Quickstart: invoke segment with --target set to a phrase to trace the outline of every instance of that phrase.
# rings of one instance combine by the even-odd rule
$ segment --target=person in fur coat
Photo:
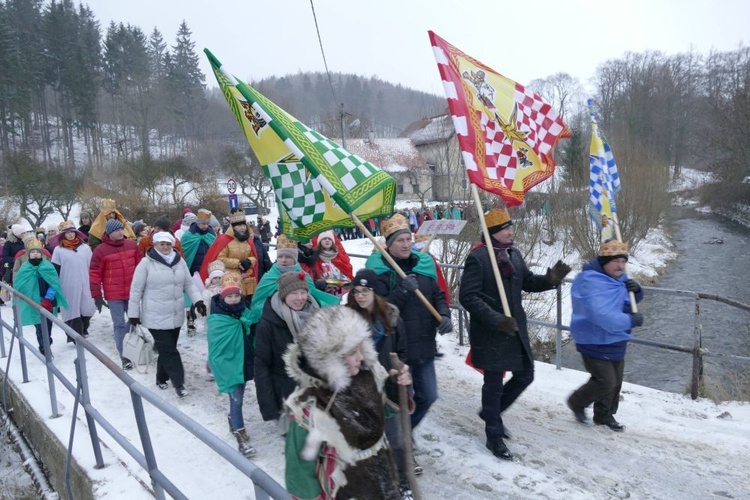
[[[285,401],[291,421],[286,440],[286,488],[294,499],[400,499],[397,473],[385,434],[385,402],[384,383],[388,374],[379,362],[367,321],[356,311],[344,306],[333,306],[320,310],[311,317],[299,333],[296,344],[291,345],[284,356],[287,373],[298,382],[298,389]],[[412,382],[407,368],[399,372],[392,370],[392,374],[398,375],[398,384],[407,385]]]

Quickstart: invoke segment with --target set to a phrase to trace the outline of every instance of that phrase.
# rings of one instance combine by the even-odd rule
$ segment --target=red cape
[[[208,265],[216,260],[221,251],[233,240],[235,239],[233,235],[221,234],[216,239],[207,252],[199,272],[201,277],[205,281],[208,277]],[[256,262],[254,266],[254,274],[257,279],[258,273],[258,255],[252,238],[247,240]]]
[[[349,278],[349,280],[353,279],[353,271],[350,259],[342,243],[336,234],[334,232],[334,242],[338,252],[335,258],[331,261],[343,274]],[[322,274],[322,261],[318,258],[315,262],[315,266],[314,275],[311,274],[314,280]],[[319,235],[316,235],[312,241],[313,249],[317,247]]]

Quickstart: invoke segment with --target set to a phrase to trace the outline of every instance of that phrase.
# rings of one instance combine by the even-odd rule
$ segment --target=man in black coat
[[[510,310],[510,315],[504,313],[487,246],[484,241],[476,245],[467,257],[460,287],[459,302],[470,313],[470,336],[472,360],[475,367],[484,370],[484,384],[482,390],[482,409],[479,416],[485,421],[486,446],[497,457],[512,461],[512,455],[502,439],[508,435],[504,427],[501,415],[533,381],[534,375],[533,355],[528,336],[526,316],[522,306],[521,292],[541,292],[555,288],[571,269],[560,260],[552,268],[548,268],[546,275],[536,275],[529,271],[520,252],[513,247],[514,236],[512,222],[506,209],[492,209],[485,216]],[[503,375],[506,370],[514,374],[507,384],[503,385]]]

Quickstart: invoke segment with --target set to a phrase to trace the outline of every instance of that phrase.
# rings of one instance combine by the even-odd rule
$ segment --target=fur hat
[[[306,280],[306,274],[302,271],[288,271],[283,273],[277,278],[278,292],[281,300],[283,301],[286,297],[288,295],[294,291],[299,290],[309,290],[307,281]]]
[[[345,357],[359,346],[363,355],[362,369],[378,369],[378,357],[373,344],[368,323],[361,315],[352,309],[344,306],[330,306],[320,310],[310,317],[297,336],[297,347],[314,371],[335,391],[346,389],[351,383],[350,372],[344,361]],[[290,366],[295,364],[295,352],[291,348],[284,358],[288,373],[294,377],[295,373],[291,373]]]
[[[27,254],[33,250],[37,250],[41,252],[42,250],[42,242],[35,237],[34,238],[30,238],[25,241],[25,248],[27,252]]]
[[[501,208],[494,208],[484,214],[486,223],[490,234],[494,234],[514,224],[513,223],[507,209]]]
[[[221,284],[220,295],[222,299],[226,298],[229,294],[241,294],[241,284],[240,277],[237,273],[230,272],[226,273],[222,276]]]
[[[119,220],[115,219],[110,219],[106,222],[105,227],[105,233],[108,235],[120,229],[124,229],[124,225]]]
[[[603,266],[611,261],[619,258],[623,258],[627,261],[629,257],[628,254],[629,246],[627,242],[622,242],[615,240],[609,240],[601,244],[601,245],[598,257],[599,264]]]
[[[151,239],[154,244],[161,242],[167,242],[174,246],[175,243],[175,239],[173,235],[169,232],[164,231],[160,231],[153,234]]]
[[[12,225],[11,226],[11,231],[16,238],[20,238],[22,237],[24,233],[28,232],[28,231],[25,227],[20,224],[14,224]]]
[[[277,241],[277,258],[284,255],[292,258],[295,262],[298,262],[298,246],[297,241],[288,238],[283,234],[278,236]]]
[[[209,279],[212,279],[216,277],[223,277],[225,270],[225,265],[221,260],[217,260],[210,263],[207,268],[208,274]]]
[[[197,217],[197,221],[200,223],[210,223],[212,212],[206,209],[202,208],[198,210]]]
[[[386,240],[386,247],[390,246],[400,234],[411,234],[408,221],[402,214],[396,214],[390,218],[382,221],[380,225],[381,231]]]
[[[182,225],[186,226],[190,226],[193,223],[198,221],[198,217],[193,213],[192,212],[185,214],[182,220]]]
[[[163,215],[154,220],[153,226],[160,229],[164,231],[170,231],[172,224],[169,217],[167,215]]]

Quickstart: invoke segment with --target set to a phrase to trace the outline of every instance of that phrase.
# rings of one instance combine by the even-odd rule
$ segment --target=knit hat
[[[386,239],[386,246],[389,247],[395,240],[399,236],[403,234],[412,234],[407,220],[402,214],[397,214],[392,217],[381,222],[381,232]]]
[[[108,235],[120,229],[124,229],[124,226],[119,220],[115,219],[111,219],[106,222],[105,227],[105,233]]]
[[[186,226],[190,226],[193,223],[198,221],[198,217],[193,213],[192,212],[185,214],[182,220],[182,225]]]
[[[277,280],[279,296],[282,301],[292,292],[298,290],[309,290],[306,278],[306,274],[302,271],[287,271],[279,276]]]
[[[318,243],[320,243],[323,239],[327,238],[331,240],[335,244],[336,239],[335,238],[334,232],[332,230],[328,230],[321,233],[318,236]]]
[[[507,210],[503,208],[494,208],[484,214],[486,223],[490,234],[494,234],[514,224],[513,223]]]
[[[169,232],[161,231],[153,234],[151,239],[154,244],[161,242],[167,242],[174,246],[175,243],[175,239],[173,235]]]
[[[376,273],[376,272],[368,268],[361,268],[355,275],[350,285],[349,284],[351,290],[356,286],[366,287],[372,289],[377,295],[386,296],[388,292]]]
[[[207,268],[208,272],[209,279],[212,279],[216,277],[223,277],[225,270],[225,265],[222,261],[218,260],[210,263]]]
[[[217,233],[218,235],[218,230],[221,226],[218,220],[215,215],[211,214],[210,219],[210,225]]]
[[[132,228],[135,235],[139,235],[139,233],[143,231],[146,226],[144,222],[142,220],[138,220],[132,224]]]
[[[17,238],[21,238],[24,233],[28,232],[26,228],[20,224],[13,224],[11,227],[11,231]]]
[[[241,283],[239,275],[235,273],[230,272],[223,274],[221,282],[220,295],[222,299],[226,298],[230,294],[241,294]]]
[[[172,223],[171,224],[170,218],[166,215],[162,215],[155,220],[153,226],[160,229],[164,231],[170,231]]]
[[[284,235],[279,235],[277,239],[277,258],[281,256],[287,256],[292,258],[296,263],[298,260],[298,248],[297,241],[289,239]]]
[[[627,242],[622,242],[615,240],[609,240],[601,244],[598,259],[600,265],[603,266],[611,261],[619,258],[623,258],[627,261],[629,256],[628,255],[629,246]]]
[[[48,223],[46,229],[48,234],[51,230],[53,232],[57,232],[58,230],[58,224],[56,223]]]
[[[197,217],[197,222],[202,223],[210,223],[210,222],[212,215],[211,211],[202,208],[198,210]]]

